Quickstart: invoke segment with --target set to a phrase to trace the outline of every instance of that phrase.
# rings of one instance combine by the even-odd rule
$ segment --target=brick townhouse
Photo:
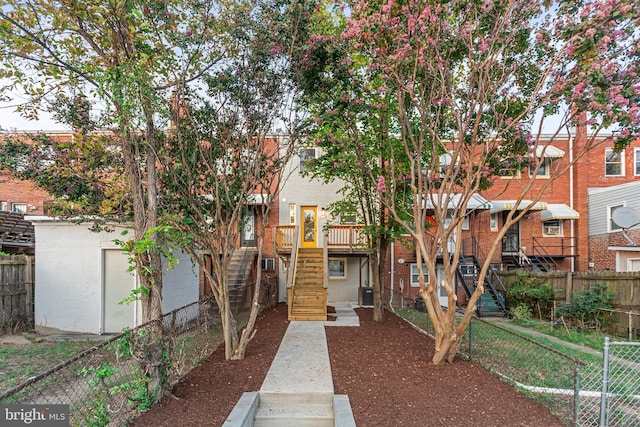
[[[542,160],[542,166],[535,176],[528,169],[515,174],[504,170],[492,188],[474,196],[470,203],[468,216],[463,225],[462,235],[455,238],[463,240],[463,254],[474,254],[481,264],[505,217],[522,194],[523,205],[533,201],[539,192],[541,196],[528,213],[508,230],[491,262],[495,269],[528,268],[545,271],[560,270],[581,272],[591,269],[625,271],[640,270],[640,246],[640,231],[621,229],[612,219],[612,213],[619,207],[634,207],[640,216],[640,141],[636,141],[620,152],[615,152],[613,141],[605,136],[598,137],[585,155],[577,159],[574,165],[552,182],[547,182],[554,171],[567,167],[573,158],[583,151],[588,136],[586,127],[579,127],[570,135],[554,139],[544,150],[540,147],[537,154]],[[387,286],[397,293],[401,291],[410,301],[418,295],[418,271],[415,262],[415,254],[405,241],[404,245],[396,244],[388,262],[389,279]],[[458,286],[459,302],[466,299],[465,291]],[[438,288],[442,304],[446,304],[446,292]],[[528,193],[523,190],[532,179],[534,183]],[[477,270],[479,266],[466,266],[462,263],[462,269],[467,268]],[[545,182],[549,186],[540,193]],[[545,141],[546,137],[542,135],[539,140]]]

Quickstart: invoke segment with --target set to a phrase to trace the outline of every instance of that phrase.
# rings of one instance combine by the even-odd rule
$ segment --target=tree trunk
[[[120,130],[125,170],[126,175],[129,181],[133,203],[134,221],[134,238],[136,242],[146,239],[157,239],[156,235],[147,236],[147,232],[154,229],[157,225],[158,212],[157,207],[157,173],[155,153],[156,149],[153,122],[148,118],[145,141],[138,140],[136,135],[132,135],[123,124]],[[140,282],[140,288],[148,290],[142,293],[141,303],[142,307],[142,321],[146,322],[162,318],[162,262],[159,250],[153,246],[143,253],[136,253],[136,272]],[[149,339],[142,344],[144,348],[138,350],[145,353],[143,368],[149,380],[147,387],[147,391],[154,401],[159,401],[168,386],[166,373],[167,369],[163,346],[164,332],[161,321],[157,321],[151,328],[148,334]],[[142,167],[138,162],[141,156],[137,154],[143,146],[146,159],[146,186],[143,177]]]
[[[383,295],[386,259],[387,250],[389,245],[389,240],[385,237],[379,237],[376,251],[369,256],[370,264],[372,264],[372,280],[374,303],[373,320],[376,322],[380,322],[384,321],[384,314]]]
[[[262,259],[264,239],[263,232],[259,232],[258,241],[257,268],[256,281],[252,298],[252,304],[249,318],[245,327],[243,328],[238,345],[233,354],[232,360],[240,360],[244,359],[247,347],[254,335],[254,329],[256,318],[260,311],[260,306],[259,301],[260,297],[262,274],[262,269],[260,268]]]

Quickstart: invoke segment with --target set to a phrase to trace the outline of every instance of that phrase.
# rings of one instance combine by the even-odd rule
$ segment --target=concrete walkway
[[[348,396],[334,394],[333,382],[325,330],[325,326],[341,327],[359,327],[359,318],[350,304],[331,304],[336,310],[333,321],[292,321],[289,325],[275,357],[259,392],[244,393],[224,424],[225,427],[275,426],[316,427],[356,427]]]

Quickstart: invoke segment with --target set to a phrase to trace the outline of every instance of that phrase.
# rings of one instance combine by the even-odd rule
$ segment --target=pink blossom
[[[386,188],[384,176],[380,175],[378,180],[377,187],[377,191],[380,192],[385,192]]]
[[[479,49],[481,53],[484,53],[489,47],[489,46],[486,41],[479,45]]]
[[[594,36],[596,32],[597,31],[593,28],[589,28],[585,33],[586,37],[588,37],[590,38]]]
[[[387,4],[383,5],[382,10],[384,13],[388,14],[391,10],[394,4],[394,2],[393,0],[389,0]]]

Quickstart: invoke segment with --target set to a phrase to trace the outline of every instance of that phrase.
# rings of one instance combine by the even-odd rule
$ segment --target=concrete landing
[[[337,320],[333,321],[328,321],[324,322],[324,326],[339,326],[356,327],[360,326],[359,319],[357,315],[354,310],[354,305],[347,303],[332,303],[331,306],[335,308],[336,313],[329,313],[328,316],[335,316]]]

